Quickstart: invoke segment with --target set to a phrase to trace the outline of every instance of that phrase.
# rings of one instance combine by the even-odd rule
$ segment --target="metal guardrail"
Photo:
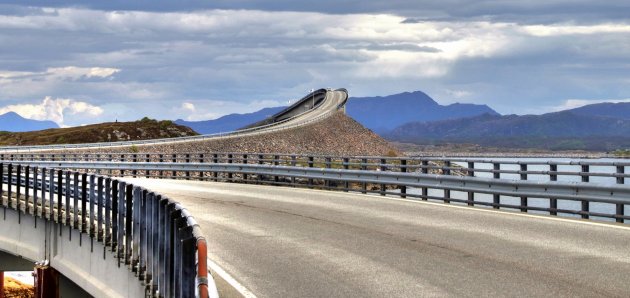
[[[131,171],[133,175],[139,175],[138,170],[151,177],[151,172],[189,179],[206,179],[316,187],[349,191],[376,192],[385,195],[395,195],[403,197],[416,197],[425,200],[441,200],[446,203],[457,202],[464,203],[470,206],[479,205],[491,206],[495,208],[514,208],[525,212],[532,210],[547,212],[551,215],[566,214],[576,214],[584,218],[594,216],[614,219],[621,223],[630,218],[625,213],[625,208],[630,205],[630,187],[622,185],[614,186],[600,185],[595,183],[550,181],[546,182],[429,174],[421,173],[397,172],[286,166],[259,164],[216,163],[128,162],[101,162],[19,161],[32,166],[94,170],[113,170],[122,175]],[[614,205],[614,213],[592,212],[589,207],[593,203]],[[573,201],[581,203],[579,209],[566,209],[558,208],[558,201]],[[547,199],[549,203],[548,207],[532,206],[527,203],[532,199]],[[493,196],[493,203],[475,201],[475,194],[487,194]],[[501,196],[506,196],[520,198],[520,205],[507,204],[501,201]],[[427,190],[435,189],[444,191],[442,197],[429,196]],[[467,199],[458,199],[452,196],[450,192],[463,192],[467,194]],[[422,189],[422,194],[407,193],[407,187]],[[379,185],[381,190],[367,190],[367,185]],[[399,192],[388,191],[387,186],[395,186]],[[191,172],[200,173],[197,177],[191,176]],[[358,183],[358,187],[354,188],[350,183]]]
[[[372,170],[395,172],[414,172],[450,175],[491,177],[499,179],[506,178],[525,180],[531,180],[535,178],[539,181],[577,180],[581,182],[592,182],[591,178],[596,177],[601,181],[623,185],[630,181],[630,161],[601,162],[597,160],[575,161],[513,161],[486,159],[419,157],[350,156],[309,155],[299,154],[254,153],[232,152],[209,152],[207,153],[177,153],[173,154],[151,153],[46,153],[37,154],[31,153],[4,154],[0,153],[0,160],[73,161],[147,162],[177,162],[186,163],[190,162],[211,163],[236,163],[273,164],[278,165],[349,169]]]
[[[290,125],[285,125],[298,118],[304,116],[317,110],[321,103],[316,108],[295,116],[273,123],[256,127],[248,128],[230,132],[224,132],[195,136],[172,138],[131,141],[106,142],[100,143],[65,144],[57,145],[10,146],[0,146],[0,152],[25,152],[48,151],[78,149],[94,149],[113,148],[154,144],[162,144],[177,143],[195,141],[200,141],[212,139],[220,139],[238,137],[286,130],[310,124],[331,116],[336,110],[327,111],[316,117],[307,120],[294,123]],[[348,92],[344,89],[336,89],[340,91]]]
[[[118,263],[129,267],[146,286],[148,292],[153,297],[208,297],[207,245],[199,227],[188,211],[179,204],[166,197],[143,188],[112,178],[91,174],[59,170],[54,167],[40,167],[8,163],[0,163],[0,198],[2,198],[2,208],[17,210],[19,215],[28,214],[35,218],[35,226],[40,219],[76,230],[103,244],[110,249]]]

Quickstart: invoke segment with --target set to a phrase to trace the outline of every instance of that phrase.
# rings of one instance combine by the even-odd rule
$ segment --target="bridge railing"
[[[28,153],[0,154],[0,160],[19,161],[94,161],[133,162],[222,163],[265,164],[322,168],[368,170],[395,172],[412,172],[460,176],[469,176],[502,179],[511,179],[543,181],[592,182],[608,184],[628,184],[630,180],[630,161],[607,161],[591,160],[571,161],[551,160],[547,161],[535,160],[520,160],[461,158],[415,157],[359,156],[342,156],[295,154],[227,152],[187,153],[175,153],[171,154],[157,153],[79,153],[65,152],[63,153]],[[161,176],[151,172],[149,176]]]
[[[446,173],[432,174],[424,171],[416,172],[407,171],[405,158],[400,160],[399,171],[392,171],[379,167],[391,166],[391,163],[370,163],[361,158],[362,162],[352,165],[348,158],[343,159],[342,167],[333,167],[333,162],[328,158],[321,168],[315,167],[315,157],[308,156],[305,164],[299,164],[297,157],[286,160],[277,155],[269,156],[262,154],[253,158],[228,154],[228,159],[222,159],[213,154],[210,161],[193,160],[191,156],[184,162],[168,160],[161,162],[60,161],[15,161],[33,166],[78,169],[86,171],[107,171],[112,175],[162,177],[262,184],[285,185],[396,196],[417,198],[423,200],[437,200],[447,203],[457,203],[470,206],[484,206],[500,209],[511,209],[523,212],[540,212],[552,215],[571,215],[586,218],[596,218],[611,219],[621,223],[630,219],[627,214],[630,209],[630,189],[627,185],[615,184],[608,185],[588,182],[539,181],[513,179],[482,178],[461,174]]]
[[[201,235],[200,228],[187,210],[177,203],[164,196],[114,178],[85,173],[74,172],[46,167],[34,167],[8,163],[0,163],[0,196],[2,200],[1,208],[17,210],[20,217],[27,214],[35,218],[35,226],[39,220],[47,221],[88,236],[90,240],[100,242],[113,254],[118,266],[126,266],[136,274],[139,283],[144,283],[150,296],[169,297],[208,297],[208,280],[206,239]]]

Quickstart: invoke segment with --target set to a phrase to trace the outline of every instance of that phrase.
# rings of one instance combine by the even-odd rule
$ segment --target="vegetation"
[[[630,157],[630,149],[620,149],[612,152],[613,155],[621,157]]]
[[[112,122],[83,126],[27,132],[11,133],[13,132],[0,132],[0,145],[37,145],[60,144],[93,143],[98,142],[108,142],[162,138],[167,138],[198,135],[197,133],[188,127],[175,124],[171,121],[159,121],[145,117],[137,121],[131,122]],[[138,150],[132,146],[129,150]]]

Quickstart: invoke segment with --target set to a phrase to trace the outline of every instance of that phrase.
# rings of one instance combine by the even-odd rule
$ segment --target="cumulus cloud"
[[[30,8],[13,13],[0,13],[0,39],[2,43],[0,79],[0,102],[41,98],[48,95],[61,98],[79,98],[93,105],[107,107],[102,119],[134,120],[147,114],[154,118],[174,117],[173,108],[183,118],[205,120],[233,112],[250,111],[250,104],[262,99],[279,102],[304,95],[308,89],[323,87],[347,87],[354,96],[385,95],[404,91],[421,90],[449,98],[463,98],[467,102],[486,103],[501,112],[519,112],[527,106],[550,107],[562,105],[565,98],[609,98],[629,94],[627,61],[630,57],[629,29],[626,16],[575,21],[581,14],[569,15],[569,19],[552,17],[553,22],[522,22],[526,18],[512,12],[523,10],[528,17],[557,9],[557,0],[545,1],[479,1],[479,5],[463,5],[463,1],[365,1],[354,8],[343,4],[336,5],[339,14],[330,14],[325,5],[279,0],[254,5],[247,0],[183,9],[176,4],[144,5],[125,10],[130,5],[119,1],[112,5],[117,10],[108,10],[93,2],[79,7],[99,7],[104,9],[79,8],[75,6],[43,9]],[[565,13],[585,11],[592,1],[578,0],[581,5]],[[180,98],[184,98],[195,108],[181,106]],[[469,93],[449,93],[444,90],[464,90]],[[606,11],[623,11],[624,5]]]
[[[18,104],[5,106],[0,108],[0,115],[9,112],[14,112],[26,118],[37,120],[51,120],[62,126],[66,126],[64,122],[66,116],[70,115],[74,116],[79,114],[83,118],[87,118],[100,116],[103,112],[103,109],[85,102],[68,99],[45,97],[40,103],[32,104]]]

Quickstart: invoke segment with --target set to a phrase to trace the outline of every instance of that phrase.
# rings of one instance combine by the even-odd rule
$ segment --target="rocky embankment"
[[[356,156],[365,155],[377,156],[390,155],[401,155],[399,151],[379,136],[344,114],[340,112],[322,121],[291,129],[251,136],[240,136],[230,138],[169,144],[143,145],[105,149],[83,150],[74,150],[70,152],[129,153],[162,153],[166,154],[177,153],[235,152],[252,153],[305,154]]]

